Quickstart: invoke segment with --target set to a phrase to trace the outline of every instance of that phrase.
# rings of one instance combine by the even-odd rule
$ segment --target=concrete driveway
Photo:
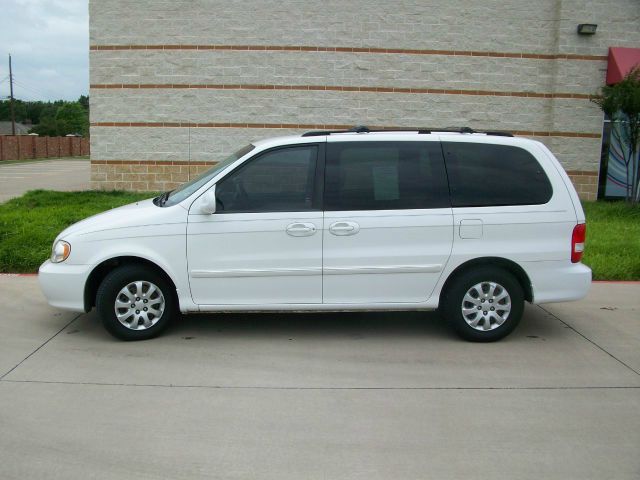
[[[46,305],[36,285],[36,277],[0,277],[0,432],[0,463],[3,479],[69,478],[380,479],[638,479],[640,471],[640,284],[594,284],[590,297],[582,302],[527,308],[522,324],[510,338],[494,344],[469,344],[454,338],[436,314],[404,313],[370,314],[242,314],[187,317],[156,340],[134,343],[117,342],[103,331],[94,313],[80,315],[58,311]]]
[[[12,198],[20,196],[29,190],[38,189],[45,189],[67,191],[90,189],[90,161],[86,159],[80,159],[73,157],[69,158],[32,161],[5,164],[0,162],[0,204]]]

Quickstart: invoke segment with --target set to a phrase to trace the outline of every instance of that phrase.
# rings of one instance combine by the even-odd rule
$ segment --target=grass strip
[[[152,197],[152,193],[135,193],[116,191],[94,191],[66,192],[34,190],[0,205],[0,272],[5,273],[9,272],[24,273],[35,272],[41,263],[49,257],[53,240],[66,227],[78,221],[101,212],[139,200]]]
[[[594,280],[640,280],[640,205],[631,205],[624,202],[582,202],[587,220],[587,234],[586,247],[583,262],[592,268]]]

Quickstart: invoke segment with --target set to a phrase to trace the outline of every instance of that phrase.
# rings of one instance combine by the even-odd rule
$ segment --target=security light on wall
[[[596,33],[597,28],[597,24],[579,24],[577,28],[577,33],[581,35],[592,35]]]

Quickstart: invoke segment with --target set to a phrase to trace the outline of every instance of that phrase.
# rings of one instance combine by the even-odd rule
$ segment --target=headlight
[[[51,262],[55,263],[59,263],[65,261],[68,257],[71,251],[71,247],[69,243],[63,240],[59,240],[53,245],[51,257]]]

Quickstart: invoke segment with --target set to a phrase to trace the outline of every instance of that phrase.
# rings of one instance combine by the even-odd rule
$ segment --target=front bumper
[[[47,260],[40,266],[38,278],[41,289],[50,305],[63,309],[81,312],[85,312],[84,299],[84,291],[87,279],[91,271],[91,266],[87,265],[71,265],[63,263],[54,264]]]

